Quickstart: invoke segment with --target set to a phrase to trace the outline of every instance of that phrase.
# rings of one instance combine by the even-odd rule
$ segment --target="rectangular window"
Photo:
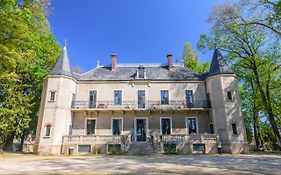
[[[171,133],[171,122],[170,118],[162,118],[161,120],[161,124],[162,134],[165,135],[170,135]]]
[[[233,123],[232,126],[232,130],[234,135],[237,135],[238,134],[237,127],[235,123]]]
[[[78,152],[86,153],[90,153],[91,151],[91,145],[78,145]]]
[[[227,99],[229,100],[233,100],[232,93],[231,91],[227,91]]]
[[[114,93],[114,105],[121,105],[122,103],[122,91],[120,90],[115,90]]]
[[[187,107],[193,107],[194,105],[193,106],[194,102],[193,91],[191,90],[187,90],[185,91],[186,97],[186,101]]]
[[[144,73],[145,75],[145,69],[141,68],[143,69],[138,69],[139,73],[138,71],[139,75],[140,80],[141,79],[144,79],[145,77]]]
[[[50,97],[49,101],[55,101],[55,91],[51,91],[50,93]]]
[[[205,151],[205,144],[193,144],[193,153],[204,153]]]
[[[214,126],[212,122],[210,125],[210,133],[213,134],[214,134]]]
[[[47,125],[45,129],[46,129],[45,132],[45,137],[50,137],[51,125]]]
[[[187,118],[186,121],[186,126],[188,130],[188,134],[196,134],[197,132],[197,125],[196,118]]]
[[[96,108],[97,93],[97,91],[96,90],[92,90],[90,91],[89,92],[89,108]]]
[[[113,119],[112,122],[112,134],[115,135],[120,135],[122,131],[122,119]]]
[[[89,135],[95,134],[96,120],[94,119],[87,119],[86,122],[86,134]]]
[[[145,90],[138,90],[138,108],[145,108]]]
[[[169,94],[168,90],[161,90],[161,105],[168,105],[169,103]]]

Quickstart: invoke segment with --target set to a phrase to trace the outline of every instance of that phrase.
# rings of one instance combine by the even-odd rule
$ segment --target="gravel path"
[[[71,157],[60,157],[32,156],[28,157],[24,156],[15,158],[0,158],[0,174],[276,174],[281,175],[281,155],[250,154],[250,155],[226,155],[177,155],[173,156],[167,155],[145,156],[93,156]]]

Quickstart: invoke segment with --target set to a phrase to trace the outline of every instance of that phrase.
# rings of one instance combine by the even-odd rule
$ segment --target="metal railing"
[[[114,103],[114,101],[94,101],[96,102],[90,101],[73,101],[72,104],[72,108],[75,109],[121,109],[145,109],[158,110],[177,109],[198,108],[210,108],[211,104],[209,100],[197,100],[192,103],[187,103],[186,101],[176,100],[171,100],[165,103],[164,103],[160,101],[147,101],[146,103],[142,104],[138,104],[138,102],[136,101],[122,101],[122,102],[118,104]]]

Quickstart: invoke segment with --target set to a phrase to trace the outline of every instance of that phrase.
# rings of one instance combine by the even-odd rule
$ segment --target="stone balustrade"
[[[73,135],[71,136],[63,136],[63,144],[103,144],[116,143],[121,143],[121,135]]]

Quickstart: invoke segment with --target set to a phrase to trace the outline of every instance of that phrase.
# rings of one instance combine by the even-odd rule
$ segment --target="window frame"
[[[56,92],[58,91],[54,90],[50,90],[49,93],[49,97],[48,101],[51,102],[55,102],[56,100],[56,95],[57,97]],[[52,94],[54,94],[53,98],[54,96],[54,99],[52,99],[52,98]]]
[[[115,89],[113,92],[113,102],[114,106],[117,105],[115,106],[122,105],[123,99],[123,90],[119,89]],[[120,104],[115,103],[115,92],[117,92],[117,91],[121,92],[121,96],[120,99],[121,97]]]
[[[185,102],[188,107],[189,104],[187,102],[187,91],[191,91],[192,93],[192,103],[189,103],[193,105],[195,104],[195,100],[194,91],[193,89],[185,89],[184,94],[185,92],[184,96],[185,98]]]
[[[88,106],[89,108],[93,108],[93,109],[97,108],[97,103],[98,99],[97,101],[98,97],[98,90],[96,89],[89,89],[88,92]],[[90,106],[90,97],[91,91],[96,91],[96,102],[95,107]]]
[[[196,134],[199,134],[198,121],[197,117],[186,117],[185,120],[185,122],[187,134],[189,134],[189,130],[187,122],[188,119],[195,119],[196,125]],[[190,134],[192,134],[191,132]]]
[[[145,89],[137,89],[136,92],[136,103],[137,109],[146,109],[147,107],[147,103],[148,91]],[[139,98],[139,95],[138,97],[139,91],[144,91],[144,98],[145,96],[144,104],[144,108],[139,108],[139,103],[138,105],[139,101],[138,102]]]
[[[162,126],[162,119],[169,119],[170,121],[170,134],[164,134],[167,135],[172,135],[173,131],[172,122],[172,117],[160,117],[160,131],[161,135],[163,135]]]
[[[85,124],[84,135],[87,135],[85,136],[90,135],[96,135],[97,133],[96,134],[97,128],[96,130],[97,124],[97,118],[85,118]],[[94,130],[94,134],[87,134],[87,121],[89,120],[95,120]]]
[[[44,136],[42,137],[46,138],[50,138],[51,137],[52,125],[49,123],[45,125],[44,130]],[[47,135],[47,129],[48,125],[50,127],[49,130],[49,135]]]
[[[170,91],[167,89],[160,89],[160,105],[169,105],[170,103]],[[163,104],[162,101],[162,91],[167,91],[168,99],[168,103],[167,104]]]
[[[77,152],[78,154],[82,154],[91,153],[92,151],[92,145],[90,144],[78,144],[77,147]],[[88,152],[83,152],[79,151],[79,147],[81,146],[89,146],[90,147],[90,151]]]
[[[114,135],[122,135],[123,133],[123,117],[112,117],[111,122],[111,134]],[[120,134],[114,134],[113,131],[113,120],[121,120],[121,128],[119,128],[120,130]]]
[[[226,94],[227,101],[233,101],[234,99],[234,95],[233,91],[229,90],[228,91],[227,89]]]
[[[232,128],[232,134],[233,136],[238,136],[239,132],[238,131],[237,123],[236,122],[232,122],[231,127]],[[235,125],[235,128],[232,126]],[[236,131],[236,133],[234,131]],[[234,129],[236,129],[234,130]]]

